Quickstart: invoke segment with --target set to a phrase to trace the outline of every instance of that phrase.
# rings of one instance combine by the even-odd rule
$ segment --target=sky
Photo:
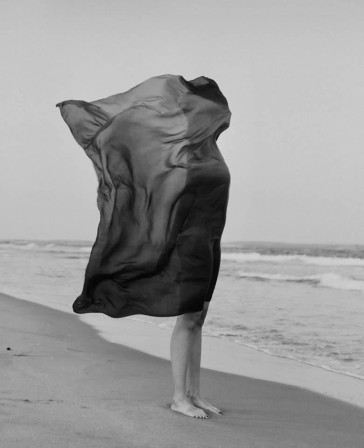
[[[0,239],[68,239],[95,240],[99,218],[96,202],[97,180],[91,161],[73,138],[55,106],[58,102],[70,99],[91,101],[126,91],[150,77],[165,74],[181,75],[188,80],[202,75],[214,79],[227,99],[232,115],[230,128],[220,135],[218,145],[231,172],[231,190],[223,241],[262,241],[308,243],[364,244],[364,2],[359,0],[77,0],[0,0],[0,49],[1,65],[0,88],[0,202],[1,208]]]

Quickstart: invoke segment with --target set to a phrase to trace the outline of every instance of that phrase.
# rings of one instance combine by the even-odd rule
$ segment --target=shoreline
[[[364,381],[355,377],[331,371],[322,367],[266,353],[244,345],[228,341],[221,338],[203,334],[202,347],[201,367],[212,370],[232,374],[299,387],[364,408]],[[102,316],[89,314],[76,316],[82,321],[93,327],[105,340],[129,347],[144,353],[166,360],[170,360],[170,341],[172,330],[136,320],[126,318],[117,320]]]
[[[82,448],[115,448],[121,446],[128,448],[219,448],[223,446],[234,448],[245,446],[252,448],[290,448],[294,446],[310,448],[364,447],[364,435],[362,431],[363,409],[298,387],[205,369],[201,370],[202,393],[210,402],[223,409],[224,415],[210,414],[211,418],[207,420],[194,419],[171,411],[169,407],[173,392],[170,362],[115,343],[109,342],[99,336],[96,331],[73,315],[27,301],[0,294],[0,424],[2,428],[2,443],[8,448],[17,448],[26,444],[27,448],[44,446]]]
[[[208,335],[203,333],[201,367],[219,372],[227,373],[299,387],[364,408],[364,380],[319,366],[289,358],[267,353],[261,350],[214,336]],[[6,294],[0,291],[0,296],[6,296],[61,312],[74,317],[78,320],[85,323],[100,335],[104,340],[137,350],[146,354],[170,361],[170,341],[173,330],[132,318],[114,319],[102,314],[87,314],[81,315],[58,308],[49,307],[44,304]]]

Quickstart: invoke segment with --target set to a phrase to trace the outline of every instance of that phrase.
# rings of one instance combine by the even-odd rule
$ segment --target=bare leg
[[[192,417],[201,418],[209,418],[209,417],[204,410],[194,405],[191,399],[187,396],[186,389],[186,377],[192,342],[193,342],[193,334],[196,330],[196,321],[201,313],[189,313],[177,317],[176,323],[172,334],[171,343],[171,355],[172,373],[175,387],[171,409]]]
[[[202,398],[200,394],[200,371],[201,359],[202,337],[202,326],[208,310],[209,302],[205,302],[203,311],[195,329],[197,330],[192,333],[192,340],[190,353],[188,367],[188,382],[187,395],[195,406],[202,408],[221,415],[224,413],[221,410]]]
[[[192,338],[191,349],[189,353],[189,357],[187,379],[187,396],[194,396],[199,395],[200,391],[200,370],[201,360],[202,338],[202,322],[203,316],[201,316],[200,325],[197,326],[196,331],[192,334]]]

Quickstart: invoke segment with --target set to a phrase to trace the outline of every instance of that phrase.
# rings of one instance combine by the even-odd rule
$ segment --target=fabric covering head
[[[219,134],[229,126],[231,114],[226,100],[215,81],[203,76],[187,82],[182,76],[168,74],[150,78],[126,92],[91,102],[71,100],[57,104],[76,141],[82,146],[94,165],[98,179],[97,205],[100,212],[100,223],[85,274],[84,286],[81,294],[72,305],[76,313],[102,313],[115,318],[136,314],[156,316],[173,316],[202,310],[204,301],[210,301],[216,284],[220,263],[220,240],[225,224],[230,182],[230,174],[216,143]]]

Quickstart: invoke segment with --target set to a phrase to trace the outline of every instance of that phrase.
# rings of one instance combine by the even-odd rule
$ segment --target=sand
[[[1,448],[80,447],[120,447],[181,448],[185,447],[306,448],[364,448],[364,409],[299,387],[206,369],[202,370],[202,392],[205,397],[225,412],[223,416],[212,414],[210,420],[198,420],[172,412],[169,407],[173,391],[170,362],[102,339],[94,329],[84,323],[76,316],[0,294],[0,420]]]
[[[247,346],[235,343],[219,337],[210,336],[204,332],[203,337],[203,345],[201,365],[206,368],[218,371],[297,386],[303,388],[351,403],[364,409],[364,381],[355,377],[331,371],[327,369],[284,357],[274,356]],[[170,360],[170,341],[172,333],[171,329],[149,324],[140,320],[122,319],[111,319],[106,316],[98,314],[87,314],[81,316],[81,320],[91,325],[106,339],[164,359]]]

